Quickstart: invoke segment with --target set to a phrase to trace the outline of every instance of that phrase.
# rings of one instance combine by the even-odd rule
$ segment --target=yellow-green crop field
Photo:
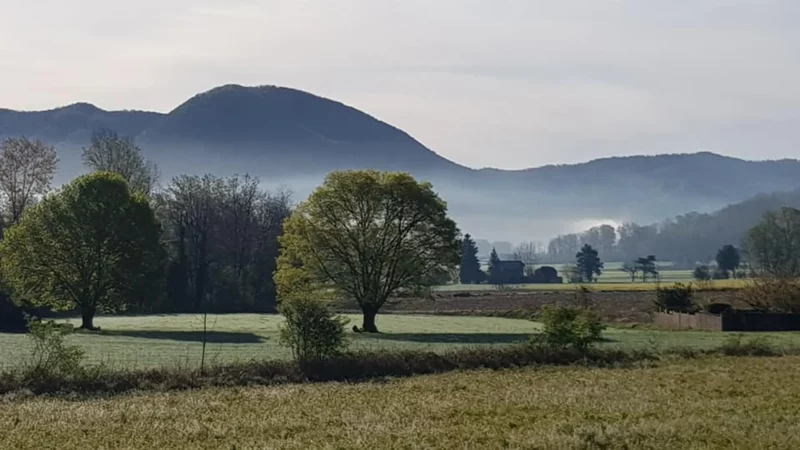
[[[336,383],[214,389],[178,392],[139,394],[108,398],[76,400],[44,398],[0,400],[0,448],[17,450],[72,449],[439,449],[800,449],[800,386],[795,379],[800,370],[799,357],[765,358],[706,357],[632,368],[553,367],[455,373],[362,384]]]

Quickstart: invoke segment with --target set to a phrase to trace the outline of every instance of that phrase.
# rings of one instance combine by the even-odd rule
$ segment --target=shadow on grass
[[[111,336],[116,336],[180,341],[203,342],[203,331],[168,331],[146,330],[113,330],[107,331],[103,330],[100,334]],[[206,342],[213,343],[262,343],[266,338],[253,333],[243,332],[230,332],[208,331],[206,335]]]
[[[364,334],[360,335],[369,339],[393,341],[398,341],[428,343],[452,343],[475,344],[494,344],[515,343],[528,341],[533,334],[525,333],[390,333],[379,333],[377,334]]]

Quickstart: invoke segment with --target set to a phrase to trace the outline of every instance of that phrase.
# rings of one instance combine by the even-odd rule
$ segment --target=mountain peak
[[[54,109],[57,111],[65,112],[65,111],[78,113],[81,114],[91,114],[105,111],[98,107],[90,103],[84,102],[78,102],[58,108]]]
[[[162,131],[180,132],[182,136],[196,135],[197,139],[226,139],[232,135],[240,139],[262,141],[266,139],[274,141],[291,141],[324,140],[334,142],[355,142],[397,140],[401,135],[408,138],[403,132],[362,112],[344,104],[306,92],[290,88],[268,85],[249,87],[233,84],[227,84],[197,95],[182,104],[172,111],[163,126]]]

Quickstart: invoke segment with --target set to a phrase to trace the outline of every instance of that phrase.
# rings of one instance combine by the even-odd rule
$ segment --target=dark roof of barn
[[[515,266],[519,265],[523,266],[525,265],[522,261],[518,260],[501,260],[497,263],[501,266]]]

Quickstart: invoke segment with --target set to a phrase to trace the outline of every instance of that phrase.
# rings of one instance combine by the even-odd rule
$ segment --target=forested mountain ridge
[[[524,171],[540,182],[547,180],[555,181],[567,174],[581,180],[588,185],[606,185],[610,179],[625,180],[632,186],[645,182],[652,183],[664,192],[691,195],[703,194],[730,198],[734,200],[741,200],[740,193],[743,185],[746,192],[764,193],[787,189],[800,186],[800,182],[797,178],[800,168],[800,161],[789,159],[765,161],[749,161],[708,152],[682,154],[669,154],[649,156],[634,156],[603,158],[580,164],[568,165],[553,165],[530,169]]]
[[[34,137],[55,144],[72,141],[78,141],[83,142],[95,130],[103,128],[113,129],[122,135],[129,136],[137,136],[160,121],[164,115],[159,113],[140,111],[106,111],[88,103],[75,103],[75,104],[44,111],[15,111],[7,109],[0,109],[0,136],[23,136]]]
[[[517,241],[548,238],[556,234],[581,229],[577,223],[605,221],[649,223],[688,210],[711,211],[760,193],[800,188],[800,162],[793,160],[754,162],[708,153],[605,158],[578,164],[550,166],[521,170],[473,169],[444,158],[403,131],[347,105],[298,90],[273,86],[251,87],[227,85],[196,95],[166,114],[137,111],[106,111],[84,102],[46,111],[22,112],[0,109],[0,138],[24,135],[55,145],[61,158],[55,184],[60,184],[85,171],[80,158],[81,148],[88,144],[91,134],[101,128],[111,128],[121,135],[134,137],[147,157],[159,165],[165,182],[175,175],[213,173],[221,176],[249,172],[271,186],[283,185],[294,191],[300,200],[332,169],[369,168],[405,171],[433,182],[463,229],[481,237]]]
[[[742,202],[730,205],[711,213],[690,212],[659,223],[644,225],[626,223],[616,228],[609,225],[595,227],[582,233],[562,235],[550,241],[548,249],[548,259],[556,261],[571,261],[574,257],[575,249],[586,243],[600,249],[604,260],[631,261],[639,257],[653,254],[663,261],[671,261],[688,266],[701,262],[711,261],[719,249],[725,245],[741,246],[748,230],[760,222],[766,212],[779,210],[783,207],[800,208],[800,189],[792,191],[760,194]]]

